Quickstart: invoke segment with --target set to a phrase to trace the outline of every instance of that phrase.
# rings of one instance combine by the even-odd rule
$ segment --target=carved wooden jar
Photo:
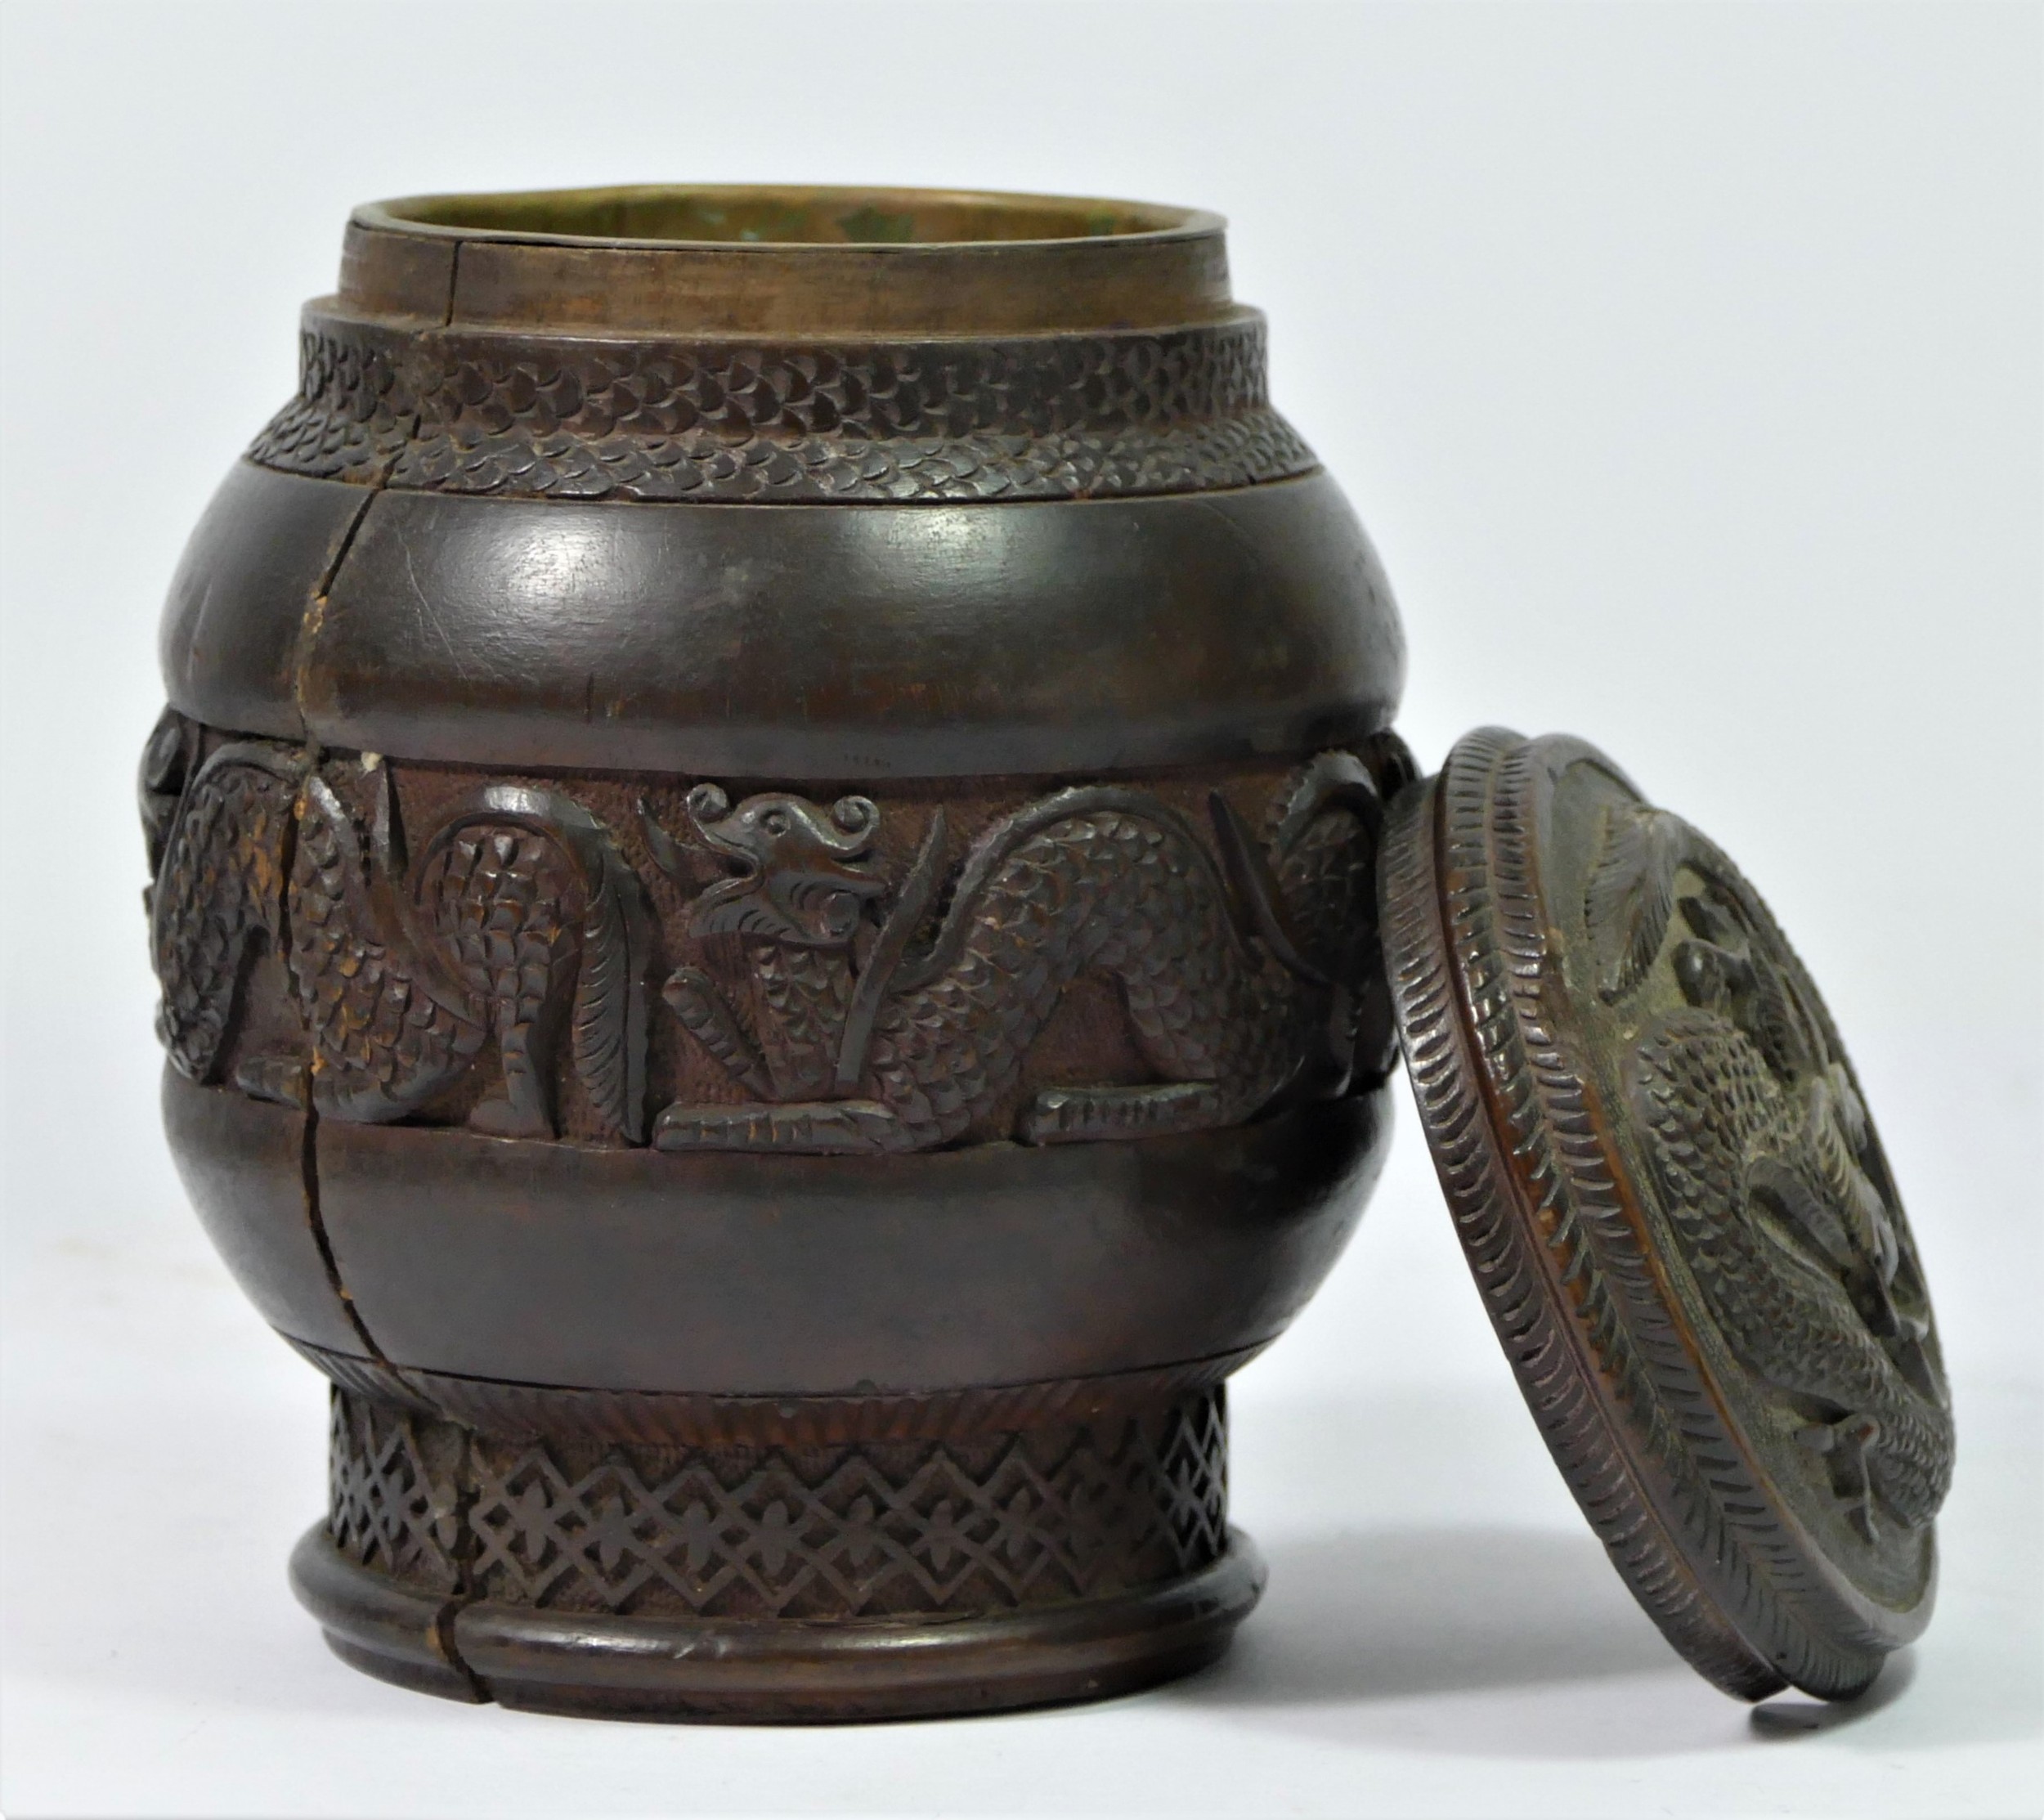
[[[1226,1522],[1224,1379],[1282,1330],[1346,1242],[1381,1155],[1393,1043],[1372,903],[1381,805],[1409,770],[1390,724],[1403,668],[1392,600],[1355,516],[1266,396],[1263,321],[1231,300],[1217,218],[1127,203],[915,193],[640,191],[421,199],[362,208],[347,228],[338,292],[306,311],[301,388],[230,474],[191,541],[163,621],[168,709],[142,767],[168,1133],[194,1204],[262,1315],[333,1382],[331,1507],[294,1557],[294,1585],[343,1656],[375,1675],[450,1697],[565,1711],[786,1720],[966,1710],[1113,1692],[1213,1657],[1260,1590],[1257,1558]]]

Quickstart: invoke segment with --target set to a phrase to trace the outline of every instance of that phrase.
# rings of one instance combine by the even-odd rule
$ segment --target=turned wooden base
[[[1260,1594],[1264,1570],[1248,1539],[1226,1526],[1225,1396],[1213,1386],[1162,1393],[1085,1418],[921,1439],[673,1446],[558,1436],[504,1437],[343,1388],[334,1391],[330,1512],[301,1542],[291,1562],[294,1587],[344,1661],[380,1679],[450,1698],[590,1716],[772,1723],[875,1719],[972,1712],[1108,1697],[1184,1674],[1217,1658]]]
[[[572,1716],[746,1724],[832,1723],[956,1715],[1112,1697],[1179,1677],[1218,1659],[1262,1590],[1266,1570],[1252,1541],[1231,1530],[1224,1553],[1201,1571],[1161,1585],[1114,1596],[961,1619],[796,1621],[693,1621],[563,1612],[433,1598],[343,1558],[321,1523],[303,1536],[290,1562],[293,1588],[343,1661],[382,1680],[448,1698]]]

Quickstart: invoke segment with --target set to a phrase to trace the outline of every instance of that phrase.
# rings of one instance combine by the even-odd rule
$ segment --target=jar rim
[[[1220,235],[1226,219],[1210,211],[1127,199],[1009,191],[858,186],[654,184],[417,195],[362,204],[353,213],[362,228],[420,236],[610,248],[752,249],[785,255],[810,249],[881,253],[905,249],[1022,249],[1078,241],[1125,244]]]
[[[417,196],[366,204],[355,210],[345,239],[338,303],[345,311],[398,321],[541,329],[580,334],[829,337],[1081,334],[1217,323],[1241,317],[1229,287],[1224,220],[1209,212],[1145,203],[991,191],[833,186],[649,186]]]

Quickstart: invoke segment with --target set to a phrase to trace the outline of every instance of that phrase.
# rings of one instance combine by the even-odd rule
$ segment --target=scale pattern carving
[[[494,1037],[502,1089],[477,1106],[470,1123],[497,1136],[548,1136],[555,1130],[550,1040],[565,1020],[574,1069],[609,1129],[630,1141],[643,1136],[646,956],[651,932],[642,886],[594,818],[558,792],[486,784],[446,815],[414,861],[406,854],[388,768],[375,777],[376,807],[368,838],[326,778],[298,749],[267,741],[218,746],[173,792],[158,758],[160,733],[145,762],[146,813],[162,824],[160,867],[150,894],[153,953],[163,991],[157,1028],[175,1067],[201,1083],[215,1078],[255,953],[264,945],[285,957],[307,1037],[303,1048],[243,1057],[234,1075],[242,1090],[360,1123],[403,1118],[458,1079]]]
[[[1401,796],[1387,831],[1385,936],[1414,1092],[1472,1269],[1531,1409],[1575,1493],[1640,1603],[1698,1670],[1735,1696],[1758,1700],[1789,1682],[1834,1697],[1864,1688],[1883,1650],[1811,1565],[1803,1526],[1839,1530],[1827,1574],[1847,1556],[1906,1601],[1950,1464],[1950,1419],[1913,1244],[1829,1017],[1763,903],[1721,853],[1677,818],[1646,807],[1599,754],[1487,728],[1460,742],[1435,785]],[[1541,781],[1563,773],[1605,778],[1625,800],[1579,841]]]
[[[900,867],[876,858],[883,811],[858,796],[824,806],[784,791],[731,801],[715,783],[687,791],[690,832],[679,840],[639,801],[636,832],[684,899],[684,915],[657,928],[648,889],[609,828],[564,787],[484,782],[433,806],[415,854],[409,849],[389,764],[308,755],[275,742],[229,741],[200,758],[204,730],[168,715],[144,766],[145,819],[159,867],[150,899],[164,1042],[182,1073],[358,1123],[409,1118],[492,1063],[488,1091],[455,1114],[494,1136],[554,1136],[566,1062],[604,1137],[667,1149],[860,1154],[917,1150],[992,1135],[1044,1144],[1213,1129],[1380,1078],[1391,1060],[1371,886],[1385,786],[1403,777],[1402,748],[1384,734],[1357,755],[1324,753],[1280,782],[1256,831],[1217,787],[1197,818],[1149,790],[1091,784],[1039,796],[953,844],[944,805],[917,807],[914,856]],[[1053,1088],[1024,1085],[1033,1050],[1082,975],[1108,985],[1136,1057],[1118,1082],[1078,1069]],[[660,940],[681,958],[662,994],[705,1067],[733,1087],[670,1104],[648,1131],[648,969]],[[266,949],[285,961],[289,984],[258,1043],[234,1041],[255,959]],[[721,982],[699,966],[724,941]]]
[[[1918,1531],[1934,1517],[1951,1482],[1954,1428],[1934,1347],[1929,1301],[1856,1083],[1797,963],[1749,885],[1717,847],[1679,817],[1644,808],[1607,810],[1601,863],[1589,882],[1587,926],[1608,955],[1604,997],[1621,1003],[1665,948],[1685,1005],[1653,1018],[1630,1062],[1627,1088],[1642,1123],[1674,1235],[1724,1334],[1744,1365],[1802,1416],[1799,1438],[1827,1461],[1833,1491],[1868,1544],[1889,1524]]]
[[[1346,1090],[1364,1051],[1375,1057],[1382,1042],[1360,1029],[1357,1002],[1374,963],[1372,869],[1383,809],[1374,773],[1354,755],[1329,752],[1300,769],[1280,792],[1261,841],[1217,791],[1209,800],[1217,858],[1184,816],[1144,791],[1102,785],[1060,791],[994,823],[970,846],[934,930],[922,927],[938,889],[945,826],[939,811],[899,886],[887,887],[866,862],[880,814],[865,798],[844,797],[827,811],[799,796],[766,792],[733,806],[716,786],[699,786],[688,800],[696,837],[737,870],[697,899],[694,932],[745,935],[762,990],[748,1017],[693,968],[677,971],[665,993],[683,1024],[752,1094],[744,1103],[669,1105],[656,1121],[654,1142],[662,1148],[883,1153],[951,1142],[1004,1100],[1067,985],[1088,971],[1112,979],[1153,1084],[1041,1092],[1020,1117],[1018,1136],[1038,1144],[1214,1128],[1248,1118],[1288,1091],[1322,1097]],[[677,845],[650,821],[647,831],[662,867],[681,873]],[[876,929],[867,911],[891,898]]]
[[[1237,486],[1310,472],[1316,459],[1267,400],[1262,322],[1080,338],[858,345],[604,343],[455,330],[406,332],[368,324],[314,317],[303,334],[299,392],[256,439],[249,459],[282,471],[416,490],[588,499],[768,500],[973,500],[1154,494]]]
[[[331,1531],[344,1553],[397,1577],[446,1586],[459,1562],[464,1590],[478,1599],[554,1609],[788,1619],[977,1612],[1097,1597],[1176,1578],[1218,1559],[1226,1544],[1226,1397],[1218,1385],[1088,1425],[1056,1425],[944,1442],[872,1442],[831,1447],[697,1449],[499,1439],[384,1408],[336,1388]]]

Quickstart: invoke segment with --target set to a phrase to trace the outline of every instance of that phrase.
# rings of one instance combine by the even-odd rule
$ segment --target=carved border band
[[[770,789],[734,800],[720,784],[674,778],[501,780],[222,736],[170,713],[149,746],[141,780],[161,1037],[181,1074],[351,1123],[460,1123],[492,1136],[647,1144],[664,1150],[880,1155],[996,1140],[1054,1145],[1216,1130],[1380,1080],[1392,1056],[1372,889],[1383,802],[1410,769],[1394,735],[1259,773],[876,801]]]
[[[822,1619],[997,1611],[1105,1596],[1181,1577],[1217,1560],[1226,1546],[1226,1394],[1217,1386],[1100,1419],[954,1441],[873,1441],[834,1447],[660,1447],[558,1439],[507,1440],[383,1405],[337,1387],[333,1392],[329,1531],[345,1558],[424,1589],[532,1608],[746,1618]]]
[[[1052,499],[1172,493],[1239,486],[1311,472],[1316,459],[1267,400],[1264,327],[1259,319],[1167,331],[1054,338],[832,345],[592,340],[455,329],[410,330],[309,313],[303,338],[300,391],[254,441],[249,459],[285,472],[413,490],[580,499],[809,502]]]

